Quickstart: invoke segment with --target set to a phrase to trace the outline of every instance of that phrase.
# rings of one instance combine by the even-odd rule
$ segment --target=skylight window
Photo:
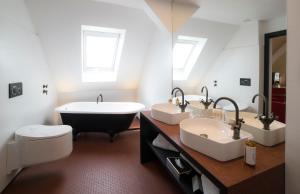
[[[107,28],[88,26],[82,26],[82,82],[109,82],[117,80],[117,75],[124,42],[126,30]]]
[[[176,80],[187,80],[188,77],[192,69],[196,63],[208,39],[204,38],[200,38],[184,36],[178,36],[178,38],[174,46],[173,51],[173,79]]]

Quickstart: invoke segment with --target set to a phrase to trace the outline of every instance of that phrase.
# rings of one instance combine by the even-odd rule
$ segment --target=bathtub
[[[145,106],[139,103],[129,102],[99,102],[98,104],[95,102],[73,102],[56,108],[55,110],[60,113],[63,124],[72,126],[73,130],[73,137],[76,141],[79,133],[84,132],[102,132],[110,134],[110,140],[113,141],[115,134],[119,133],[128,129],[137,113],[145,109]]]

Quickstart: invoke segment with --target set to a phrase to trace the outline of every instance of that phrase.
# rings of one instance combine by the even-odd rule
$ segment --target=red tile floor
[[[124,132],[117,136],[114,142],[110,143],[107,135],[103,134],[82,134],[74,144],[74,149],[71,155],[67,158],[57,161],[30,167],[23,170],[17,177],[5,190],[2,194],[180,194],[181,191],[168,175],[166,171],[156,161],[141,165],[139,161],[139,130]],[[131,125],[135,128],[139,126],[138,120]]]

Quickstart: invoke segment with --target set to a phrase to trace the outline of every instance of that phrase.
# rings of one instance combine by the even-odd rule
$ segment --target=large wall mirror
[[[278,120],[285,123],[286,103],[286,60],[287,51],[286,46],[287,41],[286,30],[282,30],[284,31],[279,31],[265,34],[265,52],[264,75],[264,94],[269,100],[270,109],[267,111],[270,111],[276,115]]]
[[[256,113],[263,113],[263,103],[262,99],[252,102],[253,96],[259,93],[267,95],[264,91],[264,75],[263,71],[264,63],[264,34],[271,32],[278,29],[282,30],[286,28],[286,17],[284,1],[278,0],[271,3],[265,1],[249,3],[242,1],[218,1],[214,0],[192,1],[183,2],[174,0],[173,3],[173,87],[179,87],[183,89],[187,100],[199,105],[199,101],[205,100],[208,90],[208,98],[215,100],[220,97],[225,96],[234,99],[238,104],[240,111],[244,111]],[[271,67],[274,75],[270,75],[270,79],[280,74],[280,87],[284,87],[285,72],[278,63]],[[226,110],[233,111],[234,107],[229,103],[226,102],[220,105]],[[273,46],[276,50],[283,45],[274,40]],[[184,16],[185,21],[178,22],[177,16]],[[280,56],[278,60],[283,59]]]

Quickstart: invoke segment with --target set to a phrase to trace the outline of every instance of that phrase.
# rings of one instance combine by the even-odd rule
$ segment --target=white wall
[[[198,85],[203,79],[206,74],[216,59],[221,53],[226,45],[230,41],[237,30],[238,30],[239,26],[235,25],[216,22],[201,19],[191,18],[178,32],[174,32],[174,43],[176,40],[178,35],[182,35],[186,36],[206,38],[208,39],[206,44],[198,59],[191,72],[187,80],[181,81],[174,81],[174,86],[178,86],[182,88],[187,93],[195,94]]]
[[[155,28],[153,23],[142,10],[99,2],[84,0],[53,0],[49,1],[33,0],[26,0],[44,47],[47,59],[51,69],[59,95],[59,104],[69,101],[76,101],[95,100],[98,94],[102,92],[106,101],[136,101],[136,92],[139,82],[146,53],[152,33]],[[101,83],[81,83],[81,25],[92,25],[96,26],[118,28],[127,30],[123,52],[121,59],[117,82]]]
[[[252,97],[259,91],[259,26],[258,22],[249,22],[241,25],[238,30],[217,59],[212,66],[210,70],[208,70],[204,79],[199,88],[204,85],[205,85],[209,88],[210,94],[213,98],[217,98],[223,96],[231,97],[238,102],[243,103],[249,104],[252,108],[252,109],[257,110],[257,104],[251,104]],[[240,78],[251,78],[251,86],[240,86]],[[214,80],[218,80],[218,86],[214,88]]]
[[[287,117],[286,140],[286,194],[300,194],[300,186],[299,182],[300,174],[300,157],[299,153],[300,143],[300,128],[299,130],[300,122],[299,115],[300,105],[299,101],[300,91],[299,82],[300,84],[300,56],[299,52],[300,48],[300,27],[299,22],[300,14],[299,9],[300,5],[300,1],[296,0],[288,0],[288,20],[287,61]]]
[[[158,29],[154,33],[145,63],[138,91],[138,97],[139,101],[143,103],[148,109],[153,103],[168,102],[171,96],[172,84],[172,65],[171,61],[172,57],[171,53],[172,51],[171,43],[172,38],[170,33],[165,32]]]
[[[0,91],[0,105],[1,109],[0,116],[0,193],[14,175],[6,176],[6,144],[12,136],[15,130],[25,125],[47,123],[51,122],[52,118],[54,104],[56,99],[55,94],[55,89],[49,77],[49,70],[44,58],[39,38],[36,35],[25,5],[23,0],[1,0],[0,3]],[[8,98],[8,84],[12,82],[23,82],[24,95],[11,99]],[[42,84],[49,84],[49,96],[42,95]]]
[[[287,18],[286,16],[282,16],[282,17],[273,18],[273,19],[265,21],[261,21],[260,24],[261,22],[260,28],[261,26],[261,31],[263,34],[273,32],[284,30],[287,28]]]

